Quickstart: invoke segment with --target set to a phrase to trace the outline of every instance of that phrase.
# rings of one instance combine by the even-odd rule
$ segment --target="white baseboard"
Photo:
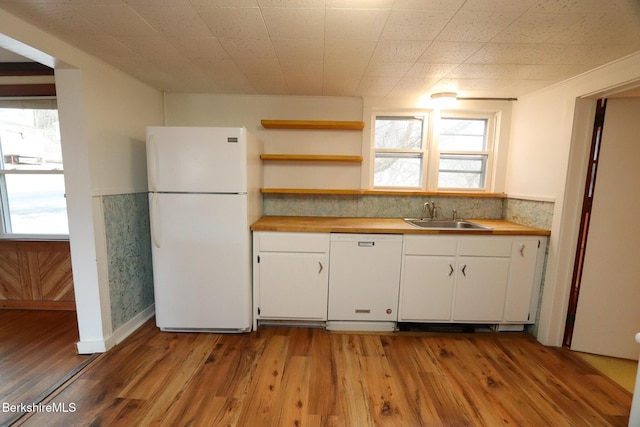
[[[109,337],[104,340],[86,341],[79,341],[76,345],[78,353],[83,354],[104,353],[116,345],[117,345],[130,335],[155,314],[155,304],[152,304],[140,313],[112,333]]]

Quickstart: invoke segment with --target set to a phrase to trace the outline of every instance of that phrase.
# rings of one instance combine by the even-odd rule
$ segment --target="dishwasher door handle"
[[[358,244],[359,247],[373,247],[375,244],[375,242],[373,241],[359,241]]]

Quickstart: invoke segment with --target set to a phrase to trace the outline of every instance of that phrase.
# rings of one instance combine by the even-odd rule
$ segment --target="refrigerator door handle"
[[[151,235],[153,243],[156,248],[160,248],[161,244],[161,238],[160,234],[158,230],[161,226],[158,222],[160,217],[158,214],[159,204],[157,194],[153,193],[150,193],[151,201],[151,208],[150,212],[151,220]]]
[[[156,187],[158,163],[156,152],[156,146],[155,135],[151,134],[149,137],[148,146],[149,150],[148,157],[149,179],[149,183],[148,183],[150,191],[155,191]]]

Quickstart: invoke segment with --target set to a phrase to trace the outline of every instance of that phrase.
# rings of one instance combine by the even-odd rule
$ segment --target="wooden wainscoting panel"
[[[0,242],[0,300],[21,300],[26,298],[31,299],[31,293],[30,288],[24,289],[22,284],[21,271],[17,248],[17,244],[10,242]],[[29,293],[26,296],[25,291]]]
[[[73,289],[73,282],[70,253],[61,251],[48,251],[46,252],[38,252],[37,256],[39,271],[39,278],[42,300],[61,301],[72,301],[75,299]]]
[[[27,309],[38,309],[71,310],[75,309],[75,302],[69,241],[2,241],[0,245],[0,308]]]

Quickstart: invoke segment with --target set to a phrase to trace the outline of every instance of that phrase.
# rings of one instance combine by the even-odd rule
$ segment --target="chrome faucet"
[[[439,207],[436,206],[434,201],[432,199],[432,201],[424,203],[423,208],[423,217],[425,217],[425,213],[428,212],[429,214],[430,219],[433,219],[437,218]]]

